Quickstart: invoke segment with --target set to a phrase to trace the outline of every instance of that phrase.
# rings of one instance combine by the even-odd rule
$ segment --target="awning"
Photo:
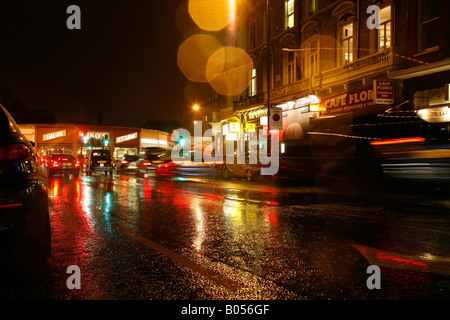
[[[387,73],[390,79],[409,79],[433,74],[450,70],[450,58],[449,58],[436,62],[431,63],[397,71]]]

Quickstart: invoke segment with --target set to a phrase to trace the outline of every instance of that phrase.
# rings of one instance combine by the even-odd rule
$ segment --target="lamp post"
[[[270,0],[266,0],[266,34],[267,40],[266,38],[267,44],[267,117],[268,121],[267,126],[267,154],[270,155],[271,153],[271,137],[270,133],[271,129],[270,122],[271,107],[270,100],[270,90],[271,80],[270,82],[271,74],[270,51],[270,27],[269,10]]]

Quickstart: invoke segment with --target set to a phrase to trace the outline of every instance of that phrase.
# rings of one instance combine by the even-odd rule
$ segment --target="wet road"
[[[53,241],[52,255],[47,269],[29,273],[9,269],[1,290],[1,298],[108,300],[112,299],[129,300],[178,300],[285,299],[292,300],[317,299],[449,299],[450,295],[450,227],[449,202],[429,197],[389,195],[357,200],[304,187],[279,187],[267,182],[186,178],[161,179],[122,175],[107,176],[98,174],[88,177],[71,178],[59,176],[49,178],[49,196]],[[366,269],[372,264],[380,267],[381,289],[369,289],[366,282],[371,275]],[[78,266],[80,273],[80,289],[68,289],[68,279],[74,283],[68,266]]]

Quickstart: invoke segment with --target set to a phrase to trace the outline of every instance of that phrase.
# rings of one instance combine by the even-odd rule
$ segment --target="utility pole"
[[[270,47],[270,27],[269,10],[270,0],[266,0],[266,24],[267,58],[267,120],[268,118],[267,127],[267,153],[270,157],[271,151],[271,137],[270,133],[271,129],[270,122],[270,111],[271,107],[270,100],[271,73]]]

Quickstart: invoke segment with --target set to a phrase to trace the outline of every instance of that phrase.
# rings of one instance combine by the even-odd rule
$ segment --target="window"
[[[285,11],[286,11],[285,15],[286,19],[286,29],[288,29],[294,27],[295,22],[294,19],[294,2],[296,1],[292,0],[287,0],[285,3],[285,7],[286,7]]]
[[[316,14],[318,5],[318,0],[307,0],[305,1],[304,2],[304,12],[305,18],[307,18],[312,15]]]
[[[391,41],[391,6],[388,6],[380,10],[380,27],[378,31],[377,40],[377,50],[379,51],[384,50],[391,47],[392,44]]]
[[[310,65],[310,77],[318,73],[318,61],[317,44],[317,40],[313,40],[315,41],[311,41],[310,48],[310,55],[309,59]]]
[[[312,15],[316,13],[317,3],[318,0],[310,0],[310,14]]]
[[[295,64],[294,52],[290,51],[287,53],[287,77],[286,82],[287,80],[287,84],[293,83],[295,80],[295,71],[296,67]]]
[[[256,94],[256,69],[254,68],[251,73],[251,78],[249,90],[249,96],[255,96]]]
[[[343,54],[342,55],[342,63],[344,64],[351,63],[353,60],[353,23],[349,23],[341,27],[341,42]]]
[[[418,51],[420,52],[438,46],[439,42],[439,1],[433,0],[419,0],[418,3]]]

